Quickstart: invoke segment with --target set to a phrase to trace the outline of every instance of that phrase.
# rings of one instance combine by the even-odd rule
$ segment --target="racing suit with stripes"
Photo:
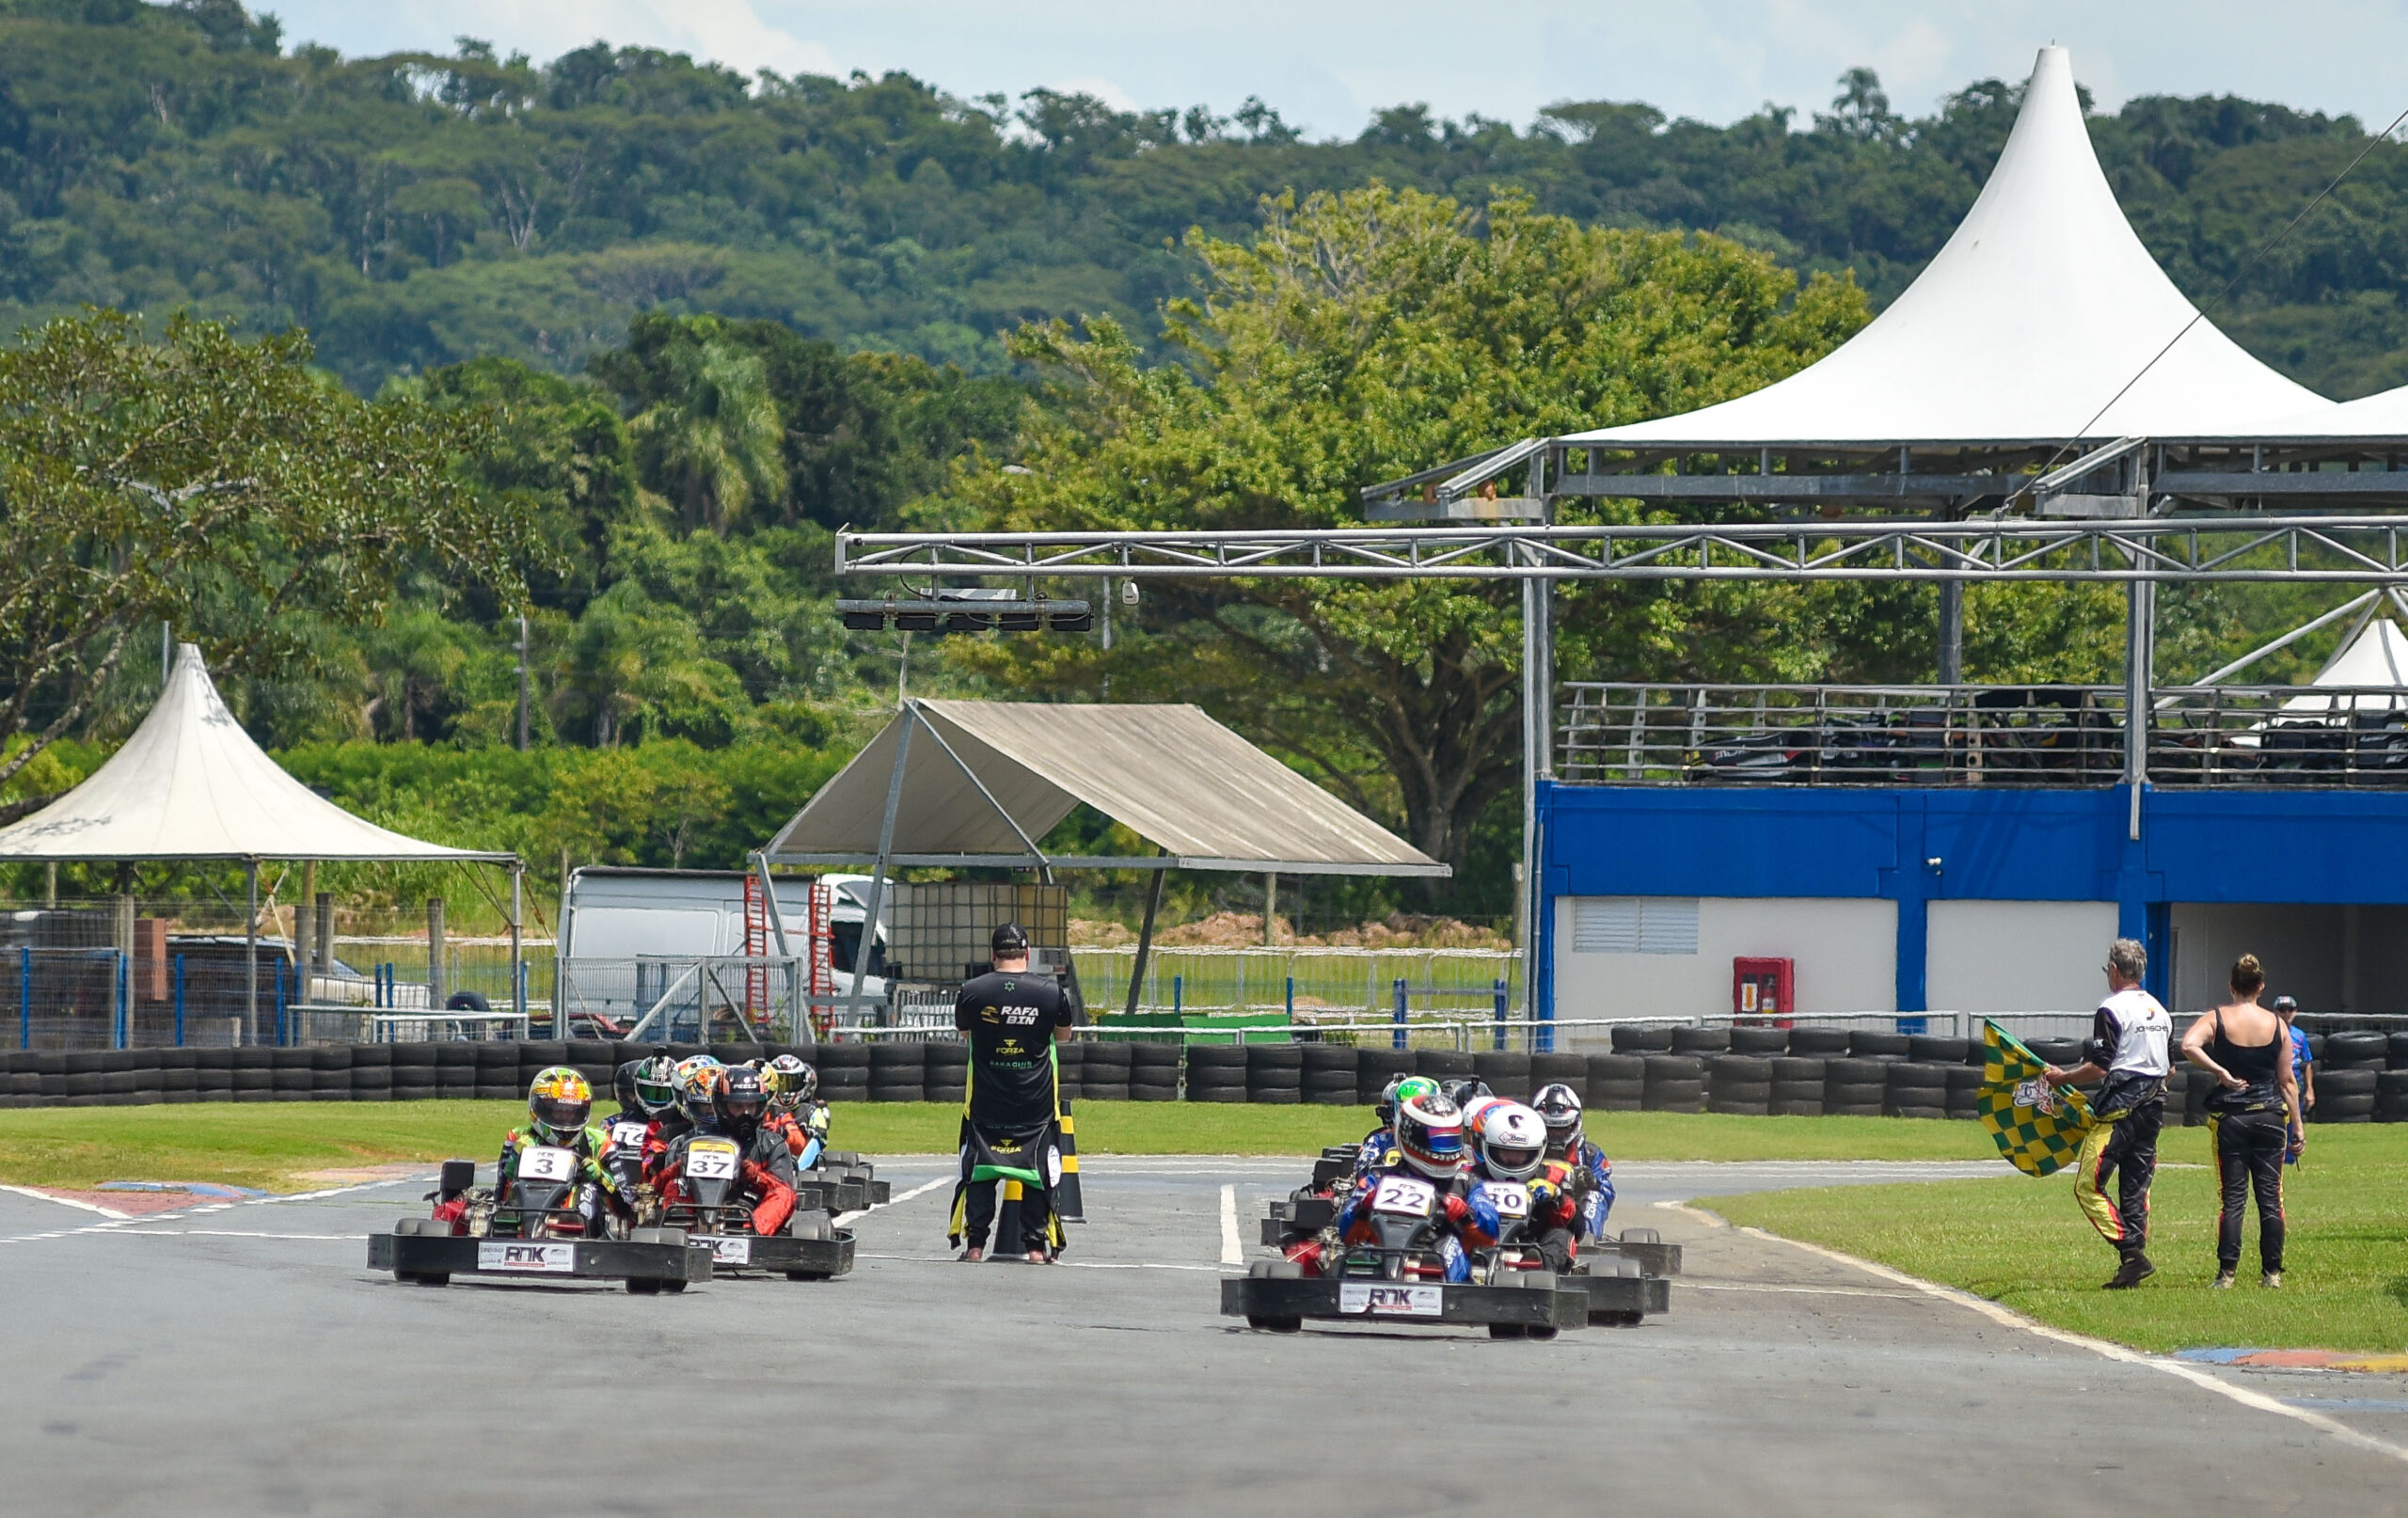
[[[2082,1146],[2076,1164],[2076,1195],[2079,1206],[2102,1237],[2125,1256],[2139,1255],[2147,1244],[2148,1194],[2155,1168],[2157,1142],[2162,1121],[2171,1021],[2165,1008],[2148,992],[2132,986],[2112,993],[2095,1013],[2093,1043],[2099,1051],[2093,1060],[2106,1067],[2106,1080],[2091,1104],[2095,1121]],[[2112,1177],[2118,1195],[2112,1201],[2105,1193]]]

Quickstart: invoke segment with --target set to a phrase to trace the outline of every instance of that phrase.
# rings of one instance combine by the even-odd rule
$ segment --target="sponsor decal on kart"
[[[576,1245],[569,1243],[547,1243],[507,1241],[483,1241],[478,1244],[477,1267],[480,1271],[573,1273],[576,1266]]]
[[[1438,1318],[1443,1314],[1443,1291],[1440,1286],[1347,1282],[1340,1285],[1339,1310],[1343,1314],[1354,1314]]]
[[[1434,1203],[1435,1188],[1428,1182],[1402,1176],[1389,1176],[1382,1179],[1374,1193],[1370,1208],[1375,1211],[1408,1216],[1428,1216]]]
[[[533,1146],[524,1151],[518,1162],[517,1173],[521,1179],[564,1182],[574,1178],[578,1170],[578,1159],[568,1150],[554,1146]]]
[[[738,1172],[738,1152],[735,1144],[722,1140],[696,1140],[689,1145],[684,1169],[688,1175],[697,1179],[722,1180],[734,1178]]]
[[[689,1243],[709,1248],[716,1264],[737,1266],[751,1264],[752,1240],[748,1236],[689,1236]]]

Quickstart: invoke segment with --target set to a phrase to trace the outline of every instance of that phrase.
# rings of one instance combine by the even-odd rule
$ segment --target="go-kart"
[[[689,1248],[683,1233],[670,1228],[633,1228],[619,1237],[588,1234],[583,1217],[572,1205],[579,1171],[575,1154],[537,1146],[520,1156],[516,1181],[503,1196],[474,1186],[475,1162],[459,1159],[443,1163],[437,1190],[427,1197],[456,1215],[404,1218],[389,1232],[370,1235],[368,1263],[371,1269],[390,1270],[398,1282],[442,1288],[455,1275],[624,1281],[630,1293],[682,1292],[689,1282],[707,1280],[712,1273],[708,1254]]]
[[[855,1151],[821,1151],[813,1167],[799,1172],[797,1185],[797,1210],[816,1210],[837,1214],[855,1211],[891,1200],[891,1182],[876,1179],[873,1166]]]
[[[742,1185],[742,1154],[734,1139],[702,1133],[688,1140],[675,1193],[662,1201],[661,1220],[672,1231],[682,1230],[688,1244],[721,1272],[752,1271],[784,1274],[790,1280],[825,1280],[849,1272],[853,1265],[856,1241],[851,1231],[836,1228],[825,1208],[798,1206],[779,1234],[760,1235],[751,1222],[754,1199]]]
[[[1368,1202],[1370,1239],[1345,1248],[1329,1274],[1310,1278],[1295,1261],[1257,1261],[1246,1277],[1223,1281],[1221,1312],[1245,1318],[1250,1328],[1295,1333],[1306,1320],[1486,1325],[1494,1337],[1553,1337],[1561,1328],[1585,1326],[1589,1320],[1587,1294],[1545,1270],[1515,1269],[1465,1282],[1449,1282],[1435,1185],[1414,1176],[1384,1176]]]

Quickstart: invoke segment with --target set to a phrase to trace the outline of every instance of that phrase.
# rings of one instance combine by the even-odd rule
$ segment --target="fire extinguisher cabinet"
[[[1734,961],[1734,1017],[1787,1018],[1794,1013],[1794,961],[1787,957],[1736,957]]]

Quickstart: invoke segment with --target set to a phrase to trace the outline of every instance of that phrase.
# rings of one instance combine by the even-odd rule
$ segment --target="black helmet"
[[[1543,1087],[1533,1098],[1531,1105],[1540,1115],[1547,1130],[1547,1154],[1553,1158],[1565,1158],[1582,1138],[1583,1107],[1579,1097],[1569,1085],[1558,1082]]]
[[[613,1076],[613,1094],[623,1111],[635,1112],[646,1111],[637,1090],[637,1074],[640,1062],[631,1061],[617,1066]]]
[[[725,1069],[714,1088],[713,1102],[715,1115],[721,1123],[734,1132],[748,1136],[756,1130],[767,1110],[768,1099],[760,1072],[748,1066],[737,1066]]]
[[[1441,1083],[1439,1092],[1459,1109],[1467,1110],[1472,1102],[1480,1099],[1493,1097],[1494,1093],[1484,1081],[1475,1078],[1457,1078]]]
[[[990,952],[995,958],[1024,957],[1028,953],[1029,941],[1025,930],[1015,921],[1008,921],[995,928],[990,936]]]

